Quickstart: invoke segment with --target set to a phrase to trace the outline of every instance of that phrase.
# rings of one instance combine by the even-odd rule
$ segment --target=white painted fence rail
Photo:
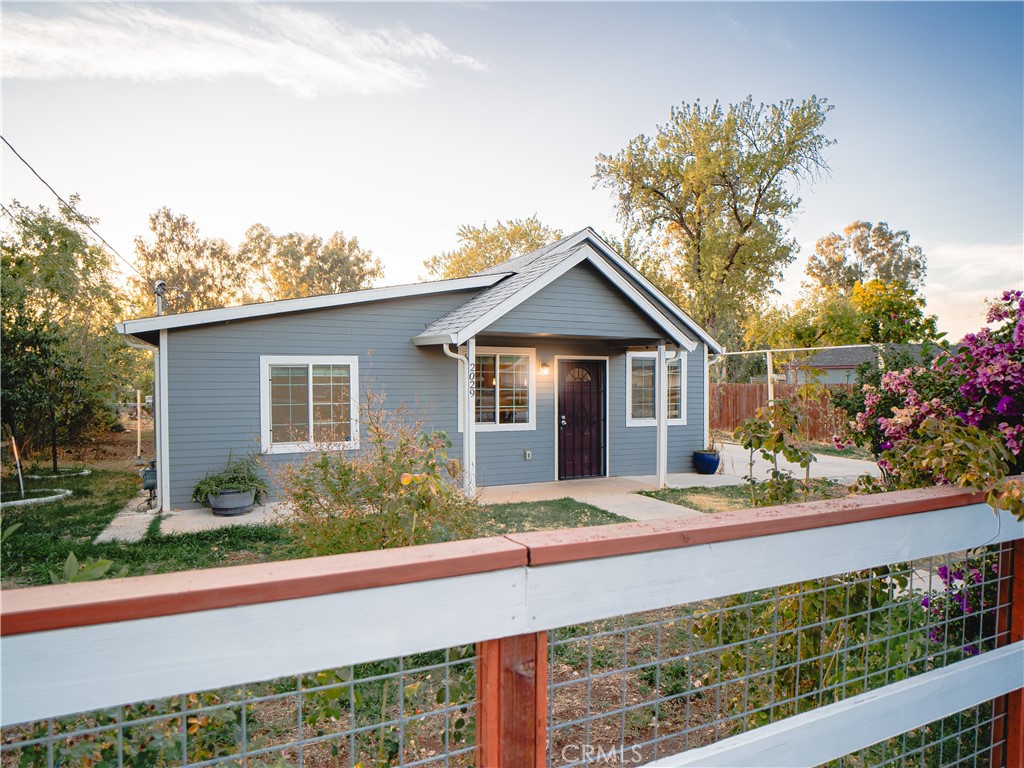
[[[174,593],[159,595],[167,609],[122,620],[76,622],[76,604],[64,608],[58,627],[5,634],[0,642],[3,725],[8,725],[178,694],[186,691],[210,689],[548,630],[567,625],[740,593],[892,563],[1024,539],[1024,524],[983,504],[965,503],[962,494],[947,508],[941,494],[930,510],[832,524],[815,511],[813,526],[760,535],[712,535],[692,521],[615,527],[624,531],[676,537],[681,545],[576,560],[569,545],[553,543],[571,554],[547,558],[530,543],[544,540],[545,533],[506,537],[507,554],[522,561],[511,567],[474,566],[467,572],[436,577],[428,567],[417,577],[360,588],[344,582],[337,590],[321,585],[311,595],[279,599],[246,599],[243,604],[181,611]],[[942,716],[1024,687],[1024,641],[1000,649],[676,757],[660,759],[655,765],[813,764],[837,757]],[[34,613],[18,591],[5,594],[4,617]],[[76,597],[107,588],[105,583],[74,585]],[[751,529],[775,523],[779,515],[762,515]],[[84,615],[106,602],[85,600]],[[190,584],[202,584],[205,572],[192,572]],[[46,597],[49,587],[23,591]],[[600,529],[576,532],[582,541]],[[277,570],[302,568],[298,560]]]

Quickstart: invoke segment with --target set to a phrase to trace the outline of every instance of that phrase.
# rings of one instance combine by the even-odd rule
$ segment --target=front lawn
[[[706,513],[716,513],[753,507],[748,484],[715,487],[701,487],[670,489],[659,491],[641,491],[643,495],[676,504]],[[812,501],[842,497],[847,494],[846,485],[817,481],[807,500]],[[794,501],[804,501],[801,493]]]
[[[481,507],[482,518],[478,535],[482,537],[524,532],[584,527],[629,522],[626,518],[569,498],[555,500],[499,504]]]
[[[129,576],[310,557],[285,527],[270,525],[238,525],[195,533],[168,535],[160,534],[155,515],[145,538],[135,543],[109,542],[93,545],[93,540],[137,492],[140,483],[134,472],[96,469],[90,476],[44,481],[26,481],[26,488],[61,487],[74,491],[72,497],[51,503],[3,510],[3,527],[22,524],[3,544],[0,554],[0,577],[4,588],[50,584],[50,570],[60,573],[68,554],[74,552],[80,562],[87,558],[108,559],[115,563],[114,571],[125,565]],[[477,536],[484,537],[509,533],[579,527],[624,522],[625,518],[570,499],[549,501],[481,506]],[[5,477],[2,484],[4,492],[17,489],[16,481]]]

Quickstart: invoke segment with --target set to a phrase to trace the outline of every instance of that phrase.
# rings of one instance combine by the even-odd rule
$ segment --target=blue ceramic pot
[[[703,451],[693,451],[693,462],[695,470],[699,474],[711,475],[716,473],[720,464],[720,454],[717,452]]]

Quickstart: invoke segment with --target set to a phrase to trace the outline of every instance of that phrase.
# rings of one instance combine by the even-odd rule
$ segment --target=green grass
[[[30,586],[50,583],[49,571],[60,572],[69,553],[74,552],[79,561],[92,558],[113,560],[115,571],[125,565],[130,576],[308,557],[309,553],[299,546],[285,528],[273,525],[240,525],[194,533],[170,535],[160,534],[155,515],[146,536],[139,542],[91,543],[138,491],[138,479],[134,473],[110,470],[95,470],[91,476],[61,479],[58,484],[73,491],[72,497],[52,503],[4,510],[3,528],[21,522],[21,526],[4,542],[0,554],[0,576],[5,587]],[[599,525],[627,521],[619,516],[567,498],[551,501],[482,506],[477,536],[483,537],[508,533]],[[26,488],[54,487],[54,481],[26,481]],[[16,490],[16,482],[4,477],[2,484],[3,491]]]
[[[738,485],[707,488],[700,487],[639,492],[644,495],[706,513],[715,513],[750,508],[751,504],[749,485]],[[808,496],[809,501],[840,497],[846,495],[845,485],[819,482],[814,484],[814,488]],[[804,497],[800,493],[795,501],[802,501]]]
[[[96,545],[91,543],[138,491],[138,479],[134,473],[109,470],[94,470],[91,476],[26,482],[26,488],[54,487],[55,483],[74,492],[70,498],[50,503],[3,510],[3,527],[22,524],[3,544],[0,554],[0,575],[5,587],[50,584],[49,570],[60,571],[69,553],[73,552],[80,561],[90,557],[114,560],[116,568],[127,566],[129,576],[289,558],[296,555],[284,530],[273,526],[240,526],[177,536],[163,536],[156,531],[155,519],[143,541],[133,543],[110,542]],[[16,481],[5,477],[1,485],[5,492],[17,489]]]
[[[630,521],[626,518],[569,498],[554,500],[501,504],[482,507],[482,522],[477,534],[481,537],[533,531],[586,527]]]

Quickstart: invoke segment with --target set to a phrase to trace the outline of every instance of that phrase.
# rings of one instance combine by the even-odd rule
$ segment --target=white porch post
[[[774,391],[774,364],[772,350],[766,351],[767,367],[768,401],[769,406],[773,405],[775,400]]]
[[[709,365],[709,348],[705,343],[704,348],[704,364],[703,389],[704,411],[704,420],[703,443],[702,447],[706,447],[710,446],[710,406]]]
[[[464,492],[467,497],[473,497],[476,492],[476,473],[475,460],[476,456],[475,437],[475,395],[476,383],[475,338],[470,338],[467,342],[467,372],[465,397],[464,426]]]
[[[656,371],[656,397],[657,447],[656,451],[657,475],[657,488],[662,489],[667,488],[668,438],[667,422],[668,384],[666,350],[666,343],[662,342],[658,344]]]

